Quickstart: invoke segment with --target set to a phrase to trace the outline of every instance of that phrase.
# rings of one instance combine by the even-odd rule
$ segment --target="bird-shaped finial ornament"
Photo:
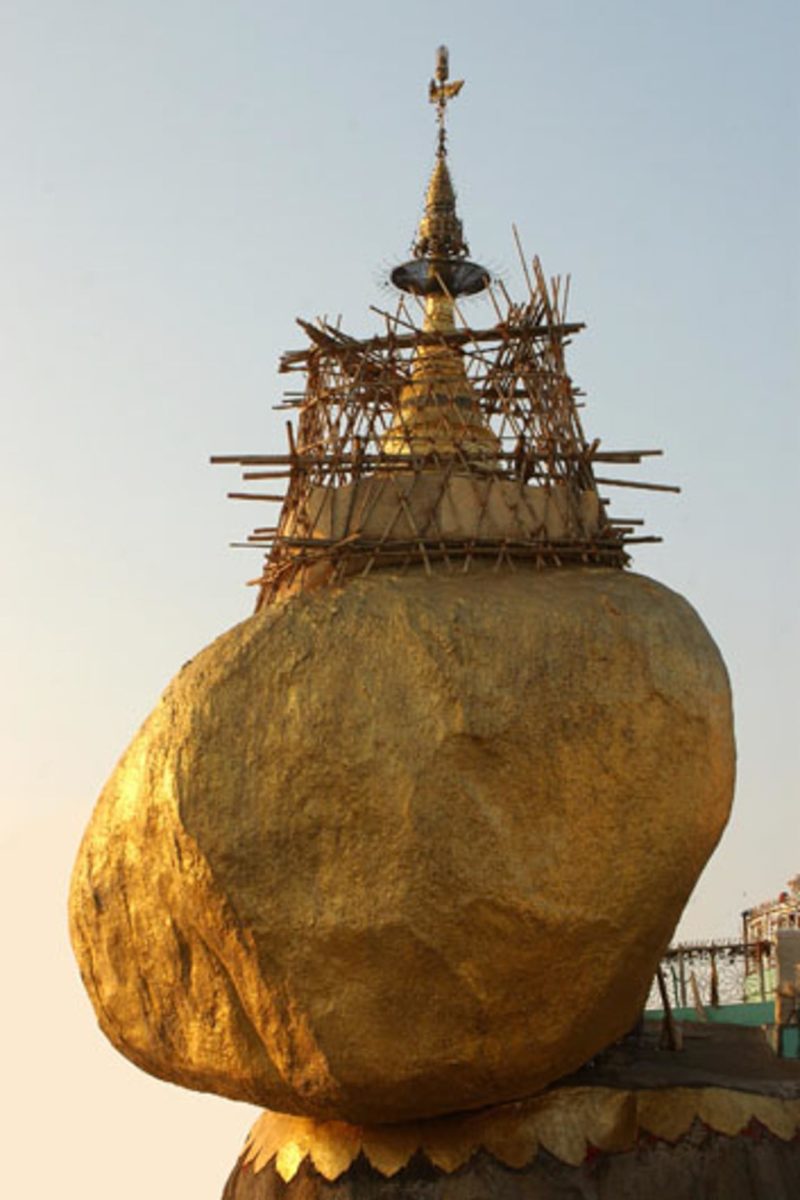
[[[439,140],[438,151],[440,155],[444,155],[446,148],[446,130],[445,123],[447,102],[458,95],[464,84],[464,80],[449,81],[449,56],[447,47],[443,45],[438,48],[437,53],[435,76],[429,83],[429,101],[437,106],[437,117],[439,128]]]

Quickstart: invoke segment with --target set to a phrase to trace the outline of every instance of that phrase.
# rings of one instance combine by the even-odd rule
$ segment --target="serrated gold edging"
[[[508,1167],[520,1168],[531,1162],[541,1146],[566,1164],[577,1165],[584,1160],[589,1146],[611,1153],[631,1149],[642,1131],[673,1143],[687,1132],[696,1118],[715,1132],[735,1137],[755,1119],[783,1141],[800,1134],[800,1100],[786,1100],[719,1088],[680,1088],[632,1091],[598,1087],[556,1089],[531,1099],[476,1112],[399,1125],[357,1126],[338,1121],[322,1121],[265,1111],[249,1132],[243,1159],[256,1173],[274,1160],[277,1173],[289,1183],[307,1157],[326,1180],[333,1181],[343,1174],[362,1152],[376,1171],[391,1178],[420,1150],[432,1165],[446,1173],[454,1172],[482,1148]]]

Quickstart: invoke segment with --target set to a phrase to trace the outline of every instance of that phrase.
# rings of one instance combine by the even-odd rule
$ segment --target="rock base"
[[[613,1047],[601,1058],[557,1086],[527,1100],[432,1120],[390,1125],[355,1125],[265,1112],[255,1124],[225,1190],[223,1200],[483,1200],[644,1200],[795,1200],[800,1194],[800,1063],[774,1059],[756,1030],[733,1027],[693,1031],[682,1053],[664,1053],[655,1048],[650,1028],[639,1042]]]

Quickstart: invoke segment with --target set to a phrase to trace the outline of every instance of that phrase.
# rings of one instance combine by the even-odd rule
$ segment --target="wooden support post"
[[[657,969],[657,980],[664,1013],[662,1024],[661,1040],[664,1047],[672,1051],[676,1051],[680,1048],[678,1031],[673,1016],[663,972],[661,965]]]
[[[679,979],[681,1007],[685,1010],[688,1006],[686,980],[685,962],[683,950],[679,948],[678,953],[678,961]]]

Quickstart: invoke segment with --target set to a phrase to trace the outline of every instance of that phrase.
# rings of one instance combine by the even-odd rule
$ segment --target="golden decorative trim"
[[[606,1153],[630,1150],[642,1132],[673,1143],[687,1133],[696,1118],[715,1132],[735,1137],[754,1120],[785,1141],[800,1134],[800,1100],[786,1100],[720,1088],[679,1088],[633,1091],[596,1087],[560,1088],[527,1100],[475,1112],[398,1125],[364,1126],[265,1112],[252,1127],[245,1146],[244,1161],[257,1173],[274,1160],[277,1173],[288,1184],[307,1158],[328,1182],[339,1178],[362,1152],[375,1170],[386,1177],[394,1176],[420,1150],[432,1165],[449,1175],[463,1165],[481,1148],[507,1166],[519,1169],[529,1164],[541,1147],[568,1165],[579,1166],[591,1146]]]

